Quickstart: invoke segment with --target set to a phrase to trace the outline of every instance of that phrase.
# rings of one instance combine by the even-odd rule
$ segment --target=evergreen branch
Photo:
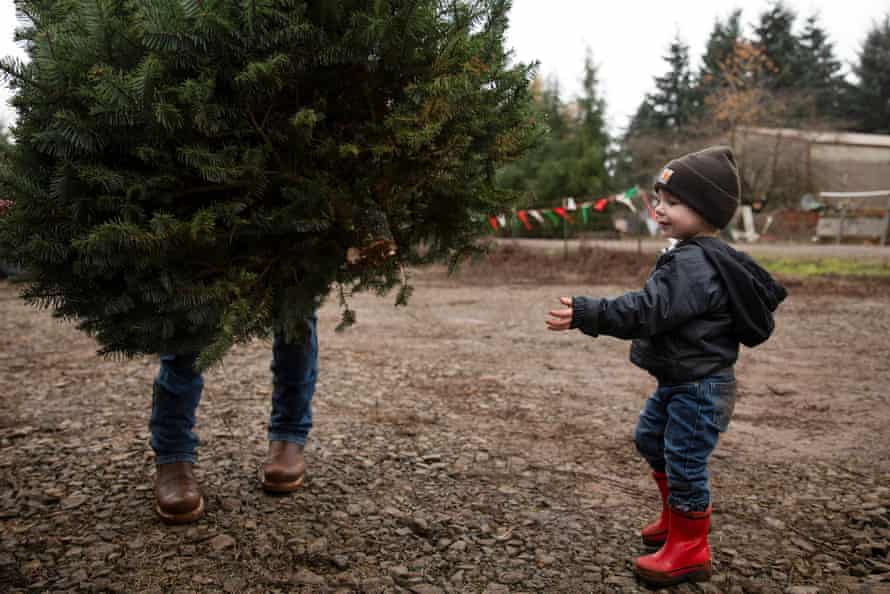
[[[258,124],[254,115],[251,109],[247,108],[245,110],[254,129],[263,139],[265,144],[274,158],[278,166],[281,167],[282,163],[279,155],[275,148],[274,144],[262,127]]]
[[[50,86],[42,84],[40,81],[35,80],[33,76],[28,77],[12,64],[24,64],[15,57],[6,57],[0,61],[0,71],[2,71],[7,79],[12,78],[19,82],[20,86],[28,85],[32,86],[46,94],[51,94],[54,90]]]
[[[197,194],[224,192],[231,190],[235,190],[249,188],[254,185],[254,181],[244,181],[240,182],[233,182],[191,187],[174,193],[171,195],[177,198],[189,196]]]
[[[355,323],[356,319],[355,313],[349,306],[346,296],[344,287],[342,283],[337,283],[339,300],[342,311],[340,323],[335,328],[335,332],[341,332]]]

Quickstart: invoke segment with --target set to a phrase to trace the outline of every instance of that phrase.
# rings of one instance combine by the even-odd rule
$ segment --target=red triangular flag
[[[572,222],[571,218],[567,213],[564,208],[560,207],[555,207],[553,210],[555,213],[564,219],[568,222]]]
[[[526,229],[530,231],[532,230],[532,226],[530,224],[526,213],[523,209],[517,212],[518,217]]]

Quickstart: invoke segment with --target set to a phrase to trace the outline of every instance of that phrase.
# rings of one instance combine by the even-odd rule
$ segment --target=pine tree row
[[[691,63],[688,47],[678,35],[670,45],[666,56],[667,72],[655,79],[655,90],[645,97],[629,125],[629,134],[671,131],[715,120],[727,126],[734,124],[733,118],[757,124],[790,127],[831,127],[869,133],[890,133],[890,14],[875,24],[864,40],[858,63],[852,66],[853,81],[849,80],[829,38],[816,16],[809,16],[799,28],[797,14],[781,2],[776,2],[758,17],[750,36],[744,34],[740,10],[734,11],[726,20],[715,23],[697,70]]]

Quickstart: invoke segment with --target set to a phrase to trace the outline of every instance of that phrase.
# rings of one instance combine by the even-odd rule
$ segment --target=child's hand
[[[556,331],[569,330],[571,324],[573,312],[572,307],[572,299],[569,297],[561,297],[559,302],[563,305],[568,307],[567,308],[555,310],[550,310],[549,314],[553,318],[546,321],[547,325],[550,330]]]

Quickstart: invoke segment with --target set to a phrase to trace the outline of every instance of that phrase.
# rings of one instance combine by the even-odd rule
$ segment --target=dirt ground
[[[656,515],[657,494],[630,438],[638,411],[655,382],[627,361],[628,342],[544,330],[545,313],[562,294],[614,295],[637,286],[653,259],[592,250],[567,265],[542,255],[505,250],[451,278],[438,268],[414,272],[415,293],[407,309],[393,307],[391,298],[353,297],[359,323],[342,334],[333,332],[340,315],[334,302],[320,310],[320,371],[305,488],[294,496],[274,497],[262,493],[256,476],[263,459],[271,383],[270,344],[259,342],[235,349],[221,367],[208,373],[197,429],[202,441],[198,470],[208,510],[198,525],[165,527],[152,514],[153,461],[146,434],[156,358],[116,361],[98,358],[91,338],[18,300],[16,286],[0,280],[0,591],[227,592],[645,592],[632,575],[632,558],[646,552],[636,532]],[[778,313],[776,335],[762,347],[743,351],[738,367],[739,397],[734,417],[712,460],[714,578],[707,584],[678,586],[676,592],[747,593],[890,593],[890,291],[881,286],[791,281],[791,294]]]

